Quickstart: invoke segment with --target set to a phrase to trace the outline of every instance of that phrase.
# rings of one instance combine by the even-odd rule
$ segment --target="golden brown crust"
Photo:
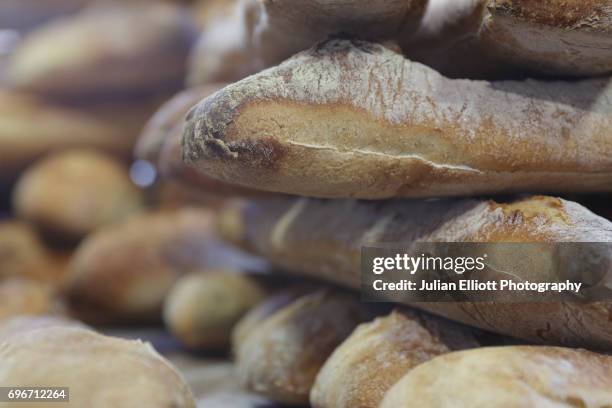
[[[60,314],[65,312],[64,304],[53,287],[45,283],[21,278],[10,278],[3,280],[0,284],[0,319],[5,319],[18,316],[31,315]]]
[[[407,372],[416,366],[436,356],[455,350],[476,347],[479,343],[462,327],[421,313],[405,310],[393,312],[389,315],[361,325],[335,350],[319,372],[310,395],[310,403],[315,408],[377,408],[388,389]],[[448,341],[448,336],[452,337],[453,341]]]
[[[68,150],[46,157],[32,166],[23,173],[15,186],[13,194],[13,203],[16,213],[24,219],[46,230],[74,239],[79,239],[105,225],[119,221],[131,214],[140,211],[144,205],[144,198],[142,193],[132,182],[129,176],[127,167],[113,158],[92,150]]]
[[[350,333],[356,325],[368,318],[369,314],[359,302],[358,298],[346,294],[325,290],[321,290],[301,297],[267,317],[256,327],[249,331],[236,350],[237,364],[237,371],[243,384],[251,390],[278,402],[294,405],[307,404],[309,393],[319,370],[329,355]]]
[[[183,158],[200,172],[226,181],[261,190],[328,198],[349,197],[371,199],[465,195],[524,191],[609,191],[612,174],[612,145],[607,134],[612,121],[608,82],[604,79],[575,82],[511,81],[495,82],[451,80],[422,65],[411,62],[379,45],[356,41],[332,40],[301,53],[282,64],[227,87],[196,106],[188,116],[183,141]],[[582,146],[578,154],[575,146]]]
[[[604,75],[612,72],[612,7],[607,0],[591,0],[587,1],[573,0],[491,0],[479,34],[482,45],[503,60],[526,68],[536,72],[555,75],[582,76]]]
[[[158,318],[165,295],[181,274],[203,267],[209,266],[217,255],[212,230],[213,212],[206,210],[187,209],[146,213],[129,218],[123,223],[109,226],[91,235],[80,245],[71,262],[66,284],[67,294],[76,312],[92,312],[95,318],[105,316],[110,319],[127,319]]]
[[[0,382],[17,386],[43,386],[43,384],[57,384],[70,388],[70,405],[97,408],[108,407],[109,403],[119,408],[142,406],[157,408],[173,407],[182,408],[195,408],[193,397],[184,381],[174,368],[147,343],[104,336],[89,330],[78,328],[55,327],[28,331],[0,345],[0,356],[3,368],[0,374]],[[39,403],[24,403],[24,407],[36,407]]]
[[[612,370],[612,360],[610,356],[600,355],[588,351],[549,347],[513,346],[483,348],[451,353],[437,357],[408,372],[386,395],[381,408],[421,407],[426,408],[481,408],[493,406],[503,408],[535,406],[575,407],[591,408],[609,406],[612,400],[611,386]]]
[[[244,274],[234,271],[215,271],[211,270],[185,276],[177,282],[167,296],[164,303],[164,321],[169,329],[178,339],[189,347],[207,350],[222,350],[229,347],[231,333],[234,326],[244,314],[262,300],[264,296],[264,289],[258,285],[256,281]]]
[[[0,91],[0,172],[3,177],[12,177],[45,153],[65,148],[90,147],[117,154],[120,153],[126,155],[130,151],[132,138],[113,122],[103,120],[86,111],[59,105],[55,105],[32,96],[6,91]]]
[[[472,200],[392,201],[382,203],[346,200],[323,200],[288,198],[263,199],[246,201],[243,205],[230,207],[222,214],[221,233],[233,242],[268,259],[274,264],[287,270],[336,282],[350,287],[359,288],[361,284],[360,274],[361,247],[369,243],[388,242],[612,242],[612,224],[575,203],[555,198],[537,196],[506,203]],[[610,305],[606,303],[593,304],[567,303],[492,304],[482,302],[478,303],[425,303],[418,306],[444,316],[489,330],[533,341],[574,346],[578,345],[608,349],[612,343],[612,327],[609,323]],[[506,258],[507,266],[514,268],[523,254],[517,252]],[[558,277],[556,268],[547,268],[540,273]],[[556,265],[555,256],[551,253],[550,265]]]

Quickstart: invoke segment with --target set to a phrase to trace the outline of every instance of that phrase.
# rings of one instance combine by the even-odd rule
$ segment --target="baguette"
[[[608,0],[489,0],[478,35],[485,49],[489,49],[502,60],[526,68],[532,72],[560,76],[591,76],[612,74],[612,6]]]
[[[13,87],[31,92],[63,98],[104,97],[111,95],[147,95],[162,90],[178,88],[184,76],[187,52],[195,38],[195,27],[181,7],[160,3],[149,5],[136,3],[126,6],[108,5],[104,7],[94,7],[74,16],[53,22],[28,35],[12,56],[7,71],[7,82]]]
[[[460,326],[420,313],[405,310],[394,311],[388,316],[378,318],[371,322],[361,324],[331,355],[318,374],[310,395],[310,403],[313,408],[377,408],[387,390],[407,372],[416,366],[430,359],[453,350],[477,347],[478,343],[470,333]]]
[[[67,327],[55,327],[28,331],[3,343],[0,349],[0,358],[2,365],[0,372],[0,383],[9,384],[14,387],[53,386],[69,387],[70,405],[77,407],[106,408],[110,405],[117,408],[144,406],[152,408],[196,408],[192,394],[178,372],[147,343],[136,340],[128,340],[104,336],[87,329]],[[23,402],[18,405],[24,408],[40,407],[40,402]],[[8,407],[15,403],[0,403],[0,407]]]
[[[173,285],[182,274],[203,268],[226,267],[244,268],[257,267],[252,260],[226,248],[218,242],[213,233],[213,223],[214,215],[213,211],[184,208],[176,211],[164,211],[144,213],[128,218],[125,222],[108,226],[89,236],[81,243],[71,261],[65,283],[66,293],[75,311],[85,319],[92,320],[102,319],[123,321],[159,319],[164,298]]]
[[[577,82],[496,82],[449,80],[423,65],[411,62],[380,45],[356,41],[332,40],[298,55],[276,67],[229,86],[201,102],[188,114],[183,143],[183,158],[201,173],[255,189],[316,197],[380,199],[395,197],[423,197],[530,191],[586,192],[612,190],[612,139],[608,136],[612,122],[609,79],[596,79]]]
[[[382,203],[346,200],[324,200],[285,198],[251,200],[227,207],[219,220],[219,229],[226,239],[269,259],[271,263],[290,271],[328,280],[353,288],[361,288],[360,264],[362,245],[389,242],[413,243],[429,242],[612,242],[612,224],[576,203],[550,197],[537,196],[506,203],[479,200],[391,201]],[[608,319],[612,306],[608,303],[419,303],[418,307],[470,325],[530,341],[608,349],[612,346],[612,325]],[[506,263],[514,271],[524,254],[518,252],[507,255]],[[552,267],[541,271],[540,279],[559,279],[556,269]],[[554,253],[548,253],[548,265],[558,265]],[[603,257],[610,259],[611,254],[604,252]],[[603,278],[604,285],[609,279],[609,274]]]
[[[131,182],[127,167],[110,157],[92,150],[71,150],[61,152],[47,157],[27,169],[19,179],[13,192],[13,206],[18,216],[46,230],[68,239],[77,240],[105,225],[119,221],[131,214],[142,210],[144,206],[144,198],[142,192]]]
[[[308,403],[308,397],[318,371],[332,351],[347,337],[357,324],[372,316],[359,302],[358,298],[351,295],[325,290],[321,290],[301,297],[264,319],[259,326],[249,332],[236,351],[237,372],[242,383],[245,387],[274,401],[290,405],[303,405]]]
[[[525,407],[606,407],[612,405],[612,357],[581,350],[576,350],[553,347],[515,346],[482,348],[446,354],[435,358],[411,370],[388,391],[380,407],[385,408],[419,407],[426,408],[474,408],[497,407],[502,408]]]
[[[184,344],[192,348],[208,350],[223,350],[229,346],[232,329],[243,315],[263,299],[265,291],[254,280],[243,274],[232,271],[206,271],[202,273],[191,274],[180,279],[171,290],[165,300],[163,314],[166,325],[172,333]]]
[[[210,84],[181,92],[164,104],[150,120],[144,129],[135,148],[135,155],[140,159],[149,161],[156,167],[161,179],[174,181],[181,184],[181,188],[203,195],[244,195],[253,194],[247,189],[226,183],[201,174],[186,166],[182,160],[181,139],[184,123],[183,118],[196,103],[222,88],[222,84]]]

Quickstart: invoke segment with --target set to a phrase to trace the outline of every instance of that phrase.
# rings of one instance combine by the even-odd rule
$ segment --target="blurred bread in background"
[[[14,189],[13,204],[17,215],[42,229],[67,238],[79,239],[105,225],[117,222],[131,214],[143,210],[144,198],[142,193],[131,181],[126,166],[113,158],[93,150],[69,150],[50,155],[26,170],[19,179]]]
[[[21,278],[56,284],[61,281],[66,270],[68,261],[66,255],[51,251],[41,239],[34,228],[25,222],[14,221],[0,221],[0,278]]]
[[[167,296],[165,301],[163,315],[166,326],[181,342],[191,348],[206,350],[223,350],[229,347],[231,333],[234,326],[247,311],[264,299],[265,289],[254,279],[240,272],[225,270],[210,270],[190,274],[179,279]]]
[[[257,263],[246,256],[226,248],[216,239],[213,226],[214,212],[206,209],[183,208],[178,210],[151,211],[133,216],[120,223],[103,228],[88,236],[79,246],[71,262],[65,286],[67,295],[75,311],[85,317],[133,321],[160,320],[163,301],[168,292],[181,275],[198,270],[223,266],[239,268],[260,267]]]
[[[22,278],[6,278],[0,282],[0,320],[12,317],[24,315],[35,315],[62,314],[66,312],[63,300],[60,298],[56,288],[46,283]]]
[[[189,16],[181,7],[159,2],[135,3],[127,5],[108,4],[90,8],[76,15],[55,21],[29,34],[15,51],[9,62],[7,73],[7,81],[10,86],[22,90],[62,98],[79,98],[142,94],[150,94],[163,90],[176,89],[182,81],[185,69],[185,58],[196,32],[192,21]]]

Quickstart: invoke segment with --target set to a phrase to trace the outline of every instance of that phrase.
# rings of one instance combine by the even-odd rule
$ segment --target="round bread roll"
[[[47,284],[35,281],[17,278],[9,278],[0,282],[0,320],[7,318],[24,315],[41,315],[57,313],[63,313],[65,309],[63,303],[59,298],[54,288]]]
[[[28,224],[16,221],[0,222],[0,277],[18,277],[54,283],[61,281],[66,269],[66,261],[63,257],[52,253],[46,248],[34,229]]]
[[[388,389],[412,368],[432,358],[453,350],[476,347],[478,343],[466,329],[458,325],[421,313],[404,310],[393,312],[389,315],[361,325],[336,349],[325,363],[318,375],[310,395],[311,406],[317,408],[377,408]]]
[[[104,336],[83,328],[54,327],[27,331],[4,342],[0,348],[0,359],[2,363],[0,371],[0,383],[16,387],[61,386],[69,388],[70,406],[97,408],[131,408],[136,407],[161,408],[195,408],[195,403],[190,391],[177,371],[147,343]],[[40,402],[18,404],[24,408],[40,407]]]
[[[350,334],[357,324],[372,316],[360,303],[358,298],[348,294],[327,290],[320,290],[301,297],[271,315],[250,331],[239,345],[236,351],[237,372],[243,385],[253,391],[281,403],[292,405],[307,405],[310,391],[319,370],[327,358],[340,343]]]
[[[464,408],[567,407],[606,407],[612,405],[612,357],[581,350],[540,346],[509,346],[501,347],[481,348],[451,353],[434,358],[410,371],[388,391],[380,407],[387,408],[417,407],[422,408]]]
[[[143,207],[143,195],[130,179],[127,168],[112,158],[91,150],[71,150],[52,155],[35,164],[22,175],[15,187],[13,201],[15,210],[19,216],[45,229],[64,236],[80,238],[103,226],[120,220]]]
[[[171,332],[183,343],[190,347],[202,349],[226,349],[229,345],[232,328],[244,314],[262,300],[264,296],[264,290],[257,284],[255,280],[243,274],[233,271],[207,271],[203,273],[191,274],[180,279],[171,290],[166,299],[164,306],[164,321]]]

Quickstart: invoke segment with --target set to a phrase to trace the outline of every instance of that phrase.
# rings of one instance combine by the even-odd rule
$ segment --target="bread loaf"
[[[380,407],[385,408],[419,407],[426,408],[474,408],[497,407],[501,408],[526,407],[603,407],[612,405],[612,357],[586,351],[552,347],[514,346],[504,347],[482,348],[446,354],[435,358],[411,370],[388,391]]]
[[[87,326],[79,321],[70,319],[66,317],[50,315],[24,315],[1,320],[0,325],[0,342],[3,342],[14,336],[19,336],[28,331],[56,327],[68,327],[87,328]]]
[[[142,210],[144,203],[143,193],[130,181],[127,167],[113,158],[92,150],[71,150],[58,153],[45,158],[32,166],[19,178],[13,193],[13,203],[16,213],[24,219],[46,230],[53,232],[66,239],[79,239],[105,225],[119,221],[131,214]]]
[[[66,291],[73,307],[83,318],[117,320],[158,319],[161,315],[162,303],[169,290],[182,274],[203,268],[226,267],[247,268],[253,265],[251,260],[234,251],[230,251],[215,239],[213,232],[213,211],[184,208],[176,211],[149,212],[131,217],[124,222],[106,227],[87,237],[78,248],[71,262],[66,282]]]
[[[187,52],[195,36],[195,26],[180,7],[162,3],[140,4],[136,3],[130,5],[94,7],[75,16],[53,22],[30,34],[19,47],[11,59],[7,72],[7,83],[20,89],[65,98],[117,95],[149,94],[162,89],[176,89],[184,75]]]
[[[171,332],[183,343],[189,347],[206,350],[223,350],[229,347],[232,328],[246,312],[262,300],[264,296],[264,289],[253,279],[243,274],[233,271],[204,271],[186,276],[178,281],[169,293],[164,303],[164,321]]]
[[[307,404],[309,393],[318,371],[332,351],[349,335],[356,325],[371,316],[360,303],[358,298],[351,295],[325,290],[321,290],[301,297],[269,316],[249,332],[236,350],[237,371],[242,384],[251,390],[283,404],[296,405]]]
[[[503,61],[517,65],[538,73],[568,76],[590,76],[603,75],[612,73],[612,4],[607,0],[545,0],[489,0],[478,35],[485,48],[490,50]]]
[[[73,147],[90,147],[114,153],[123,153],[126,157],[130,151],[133,138],[124,133],[122,129],[114,126],[115,122],[104,121],[89,113],[55,104],[55,105],[32,96],[1,90],[0,95],[0,179],[12,179],[22,170],[44,154],[51,151]]]
[[[47,283],[21,278],[14,277],[5,279],[0,282],[0,320],[25,315],[37,315],[60,314],[65,313],[65,307],[63,302],[59,297],[56,289]]]
[[[135,154],[138,158],[146,160],[155,165],[162,180],[170,180],[181,184],[182,188],[195,194],[204,195],[245,195],[255,193],[244,188],[226,183],[201,174],[186,166],[182,158],[181,141],[184,123],[184,117],[193,106],[203,99],[221,88],[222,84],[211,84],[181,92],[163,105],[147,124],[135,148]]]
[[[0,278],[12,277],[29,279],[51,283],[56,283],[61,280],[65,272],[67,262],[64,257],[49,250],[32,227],[26,223],[15,221],[2,221],[0,225]]]
[[[494,82],[450,80],[379,45],[362,42],[333,40],[299,54],[281,65],[229,86],[206,99],[190,112],[185,130],[183,151],[185,160],[204,174],[256,189],[317,197],[350,197],[372,199],[396,197],[423,197],[527,191],[610,191],[612,184],[612,141],[608,135],[612,120],[608,79],[596,79],[577,82]]]
[[[185,116],[191,108],[203,99],[222,88],[226,84],[210,84],[181,91],[163,104],[148,121],[143,130],[135,147],[135,156],[140,159],[148,161],[157,165],[160,151],[165,143],[177,133],[179,137],[182,132],[183,121]]]
[[[153,408],[175,407],[180,408],[195,408],[195,403],[189,389],[175,369],[147,343],[104,336],[89,330],[78,328],[55,327],[28,331],[5,342],[0,347],[0,358],[2,365],[0,372],[0,382],[16,387],[48,386],[69,387],[70,405],[79,407],[106,408],[110,405],[119,408],[142,406]],[[22,402],[19,406],[30,408],[40,406],[40,402]],[[12,403],[0,403],[0,407],[8,407]]]
[[[382,203],[346,200],[324,200],[285,198],[252,200],[227,208],[221,218],[224,222],[219,225],[224,236],[241,246],[265,257],[274,264],[287,270],[333,281],[354,288],[361,288],[360,266],[362,245],[377,243],[462,242],[612,242],[612,223],[598,216],[576,203],[552,197],[537,196],[506,203],[478,200],[390,201]],[[608,348],[612,347],[612,326],[608,319],[612,306],[608,303],[423,303],[418,306],[453,319],[488,330],[532,341],[577,346]],[[520,265],[523,256],[519,251],[508,255],[505,261],[509,266]],[[541,279],[558,279],[553,268],[542,271]],[[549,260],[550,265],[558,265],[553,252]],[[609,280],[609,274],[601,278],[604,284]]]
[[[361,324],[355,330],[332,354],[320,370],[310,395],[311,406],[315,408],[377,408],[387,390],[406,373],[416,366],[434,357],[454,350],[477,347],[478,343],[465,328],[421,313],[405,310],[394,311],[388,316],[378,318],[371,322]]]

